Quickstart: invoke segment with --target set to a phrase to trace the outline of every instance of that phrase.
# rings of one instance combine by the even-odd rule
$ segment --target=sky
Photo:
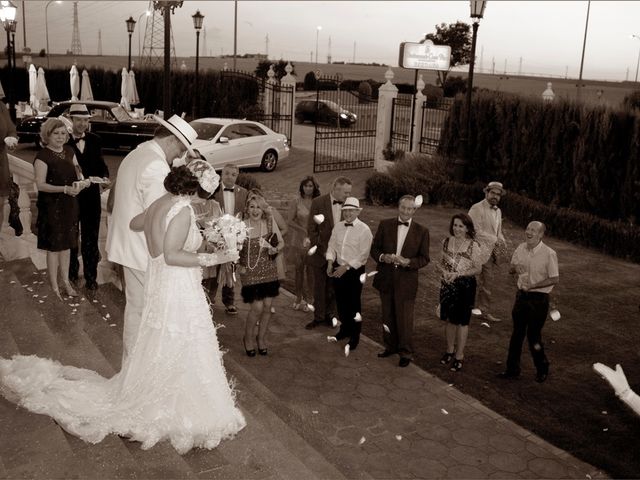
[[[246,53],[268,53],[269,58],[311,62],[315,57],[317,39],[319,63],[325,63],[330,51],[333,61],[377,62],[397,67],[399,44],[406,41],[417,42],[441,23],[469,22],[469,1],[312,1],[308,0],[272,1],[237,1],[237,51],[239,55]],[[489,1],[478,31],[476,69],[486,72],[567,76],[578,79],[587,15],[588,1]],[[591,1],[582,78],[597,80],[635,80],[640,53],[640,1]],[[137,56],[139,45],[144,43],[146,12],[151,1],[79,1],[78,5],[79,29],[83,54],[97,54],[100,32],[103,55],[127,55],[128,43],[125,21],[130,16],[139,21],[132,38],[132,54]],[[177,56],[195,56],[195,33],[191,16],[198,10],[204,15],[204,28],[200,38],[202,55],[232,54],[234,41],[234,1],[190,1],[186,0],[171,18]],[[16,42],[18,52],[23,48],[25,31],[27,44],[35,53],[46,46],[47,27],[51,53],[63,53],[71,48],[73,25],[73,2],[13,1],[18,8]],[[27,29],[23,29],[22,15],[24,7]]]

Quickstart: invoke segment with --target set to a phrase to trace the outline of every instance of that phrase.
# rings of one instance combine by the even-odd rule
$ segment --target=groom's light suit
[[[116,182],[113,212],[108,231],[106,248],[109,261],[117,263],[124,267],[126,304],[124,315],[123,350],[123,362],[135,341],[139,326],[144,303],[144,278],[149,259],[149,254],[144,233],[132,231],[129,227],[131,219],[145,210],[152,203],[166,193],[163,182],[170,169],[164,152],[156,141],[152,140],[141,144],[124,158],[119,168]]]

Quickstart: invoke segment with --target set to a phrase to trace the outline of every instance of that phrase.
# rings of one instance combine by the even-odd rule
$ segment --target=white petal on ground
[[[364,273],[360,275],[359,279],[362,284],[364,284],[366,281],[367,275]]]
[[[395,435],[396,440],[398,440],[398,441],[402,440],[402,436],[400,435]]]
[[[307,252],[309,256],[310,256],[314,255],[317,250],[317,246],[315,245],[314,244]]]
[[[358,441],[359,445],[361,445],[365,443],[366,439],[364,436],[362,436],[359,441],[359,443]]]
[[[390,333],[390,331],[389,327],[385,324],[383,324],[383,329],[386,333]]]
[[[481,326],[486,326],[484,327],[490,328],[490,326],[487,322],[483,322],[482,321]]]
[[[307,304],[307,306],[310,312],[314,312],[315,310],[315,306],[314,308],[313,304]]]
[[[338,325],[338,323],[339,323],[337,318],[335,317],[333,317],[331,321],[332,323],[332,325],[335,329]]]
[[[360,322],[362,321],[362,317],[360,313],[361,312],[357,312],[354,318],[355,322]]]
[[[481,310],[477,308],[473,308],[471,312],[473,315],[478,316],[482,315],[482,311]]]
[[[444,415],[448,415],[449,413],[446,409],[442,408],[441,407],[441,411]]]

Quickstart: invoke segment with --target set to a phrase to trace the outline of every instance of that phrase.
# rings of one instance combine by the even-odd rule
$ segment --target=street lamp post
[[[640,48],[639,50],[637,64],[635,77],[635,81],[637,84],[638,80],[638,73],[640,66]],[[640,40],[640,36],[634,34],[630,36],[633,38]]]
[[[135,29],[136,22],[131,16],[125,21],[129,39],[128,46],[128,66],[127,70],[130,71],[131,69],[131,45],[132,35]]]
[[[315,63],[317,66],[318,62],[318,49],[319,33],[322,29],[322,26],[317,26],[316,33],[316,39],[315,58]]]
[[[17,9],[11,1],[2,1],[0,4],[0,19],[6,32],[7,40],[7,59],[9,70],[9,81],[7,87],[7,98],[9,105],[9,109],[10,117],[14,123],[16,120],[16,111],[13,99],[14,68],[15,66],[12,60],[14,46],[11,41],[11,32],[15,33],[16,25],[16,20],[15,20]]]
[[[156,0],[153,4],[155,9],[160,11],[163,16],[164,28],[164,60],[163,83],[163,112],[164,118],[170,118],[172,107],[171,104],[171,58],[170,54],[171,50],[171,19],[170,15],[173,14],[176,8],[180,8],[183,4],[183,0]]]
[[[198,9],[197,12],[192,16],[194,28],[196,31],[196,52],[195,75],[195,96],[193,112],[193,117],[197,118],[199,106],[199,38],[201,30],[203,25],[204,15],[203,16]]]
[[[46,4],[45,7],[45,26],[46,46],[47,68],[50,68],[50,63],[49,59],[50,55],[49,48],[48,25],[48,6],[55,1],[54,0],[49,0]],[[55,0],[56,3],[60,4],[63,1],[59,0]]]
[[[473,22],[472,29],[472,40],[465,103],[465,112],[466,116],[465,121],[464,135],[461,139],[461,158],[455,162],[455,176],[457,181],[463,181],[465,176],[465,168],[471,159],[472,151],[470,139],[471,135],[471,101],[473,85],[473,79],[477,38],[477,33],[480,21],[483,17],[486,6],[486,0],[470,0],[470,16]]]

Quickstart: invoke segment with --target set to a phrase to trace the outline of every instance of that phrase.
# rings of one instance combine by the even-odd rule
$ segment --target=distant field
[[[577,80],[539,77],[525,77],[482,74],[475,73],[474,78],[474,85],[483,88],[527,95],[539,96],[545,90],[547,82],[552,82],[554,91],[559,98],[575,98]],[[322,75],[331,76],[341,73],[344,79],[359,80],[372,79],[384,83],[387,66],[373,66],[334,64],[315,64],[307,62],[294,62],[295,72],[300,82],[307,72],[320,70]],[[637,86],[632,82],[584,81],[583,97],[586,101],[614,106],[620,104],[625,96]],[[126,66],[127,58],[123,56],[55,56],[50,57],[51,66],[59,67],[70,66],[75,62],[80,66],[89,66],[93,65],[118,70]],[[200,57],[200,68],[221,70],[225,64],[232,69],[233,59],[226,58]],[[414,71],[392,66],[394,74],[393,83],[413,83]],[[237,69],[252,72],[258,63],[258,59],[247,59],[237,58],[236,63]],[[195,57],[178,58],[176,63],[178,67],[184,63],[188,69],[193,69],[195,65]],[[436,85],[436,72],[422,71],[424,82]],[[34,63],[46,69],[46,58],[33,57]],[[452,75],[467,76],[463,73],[452,72]],[[598,100],[597,91],[602,90],[602,97]],[[18,61],[18,67],[23,62]]]

